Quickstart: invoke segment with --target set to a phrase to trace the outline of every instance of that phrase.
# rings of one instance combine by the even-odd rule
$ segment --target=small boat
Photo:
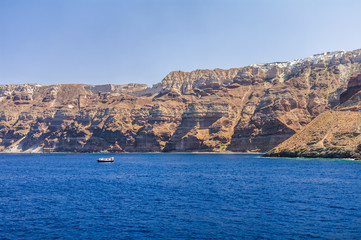
[[[114,157],[108,157],[106,158],[98,158],[98,160],[96,161],[101,162],[114,162]]]

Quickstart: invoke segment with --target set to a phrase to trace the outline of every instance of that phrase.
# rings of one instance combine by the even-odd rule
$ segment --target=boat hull
[[[111,157],[107,158],[100,158],[96,161],[101,162],[114,162],[114,157]]]

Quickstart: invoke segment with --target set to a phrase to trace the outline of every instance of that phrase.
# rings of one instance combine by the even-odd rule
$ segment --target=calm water
[[[58,154],[36,155],[0,154],[0,239],[113,239],[308,239],[312,238],[331,239],[361,239],[361,162],[350,161],[261,158],[257,155],[217,154],[115,154],[115,163],[97,163],[95,159],[104,155],[88,154]]]

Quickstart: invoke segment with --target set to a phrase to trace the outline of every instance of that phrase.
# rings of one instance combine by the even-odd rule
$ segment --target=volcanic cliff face
[[[343,158],[350,158],[361,159],[361,112],[329,111],[321,114],[301,131],[297,133],[273,149],[266,153],[266,156],[287,157],[308,157]]]
[[[348,83],[347,90],[340,95],[340,104],[342,104],[346,102],[348,100],[358,92],[361,90],[361,74],[357,75],[356,75],[352,77],[351,77]]]
[[[136,151],[263,151],[269,150],[299,131],[321,112],[337,105],[340,95],[346,88],[348,79],[352,73],[361,70],[361,49],[350,52],[336,52],[318,55],[285,63],[258,64],[245,67],[226,70],[197,70],[189,73],[179,71],[168,74],[160,83],[150,87],[140,84],[94,86],[90,85],[60,85],[46,86],[31,84],[0,86],[0,151],[15,152],[26,151],[30,152],[53,151],[63,152]]]
[[[297,133],[290,138],[271,150],[265,155],[270,156],[301,157],[321,157],[344,158],[352,158],[361,159],[361,73],[350,78],[347,90],[341,94],[340,104],[331,111],[327,111],[321,114],[317,117],[301,131]]]

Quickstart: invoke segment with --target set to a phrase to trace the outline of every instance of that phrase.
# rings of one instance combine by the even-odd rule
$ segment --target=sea
[[[361,239],[361,162],[340,159],[264,158],[256,154],[135,154],[131,153],[117,154],[57,154],[0,154],[0,239]],[[97,158],[110,156],[115,158],[114,163],[98,163]]]

